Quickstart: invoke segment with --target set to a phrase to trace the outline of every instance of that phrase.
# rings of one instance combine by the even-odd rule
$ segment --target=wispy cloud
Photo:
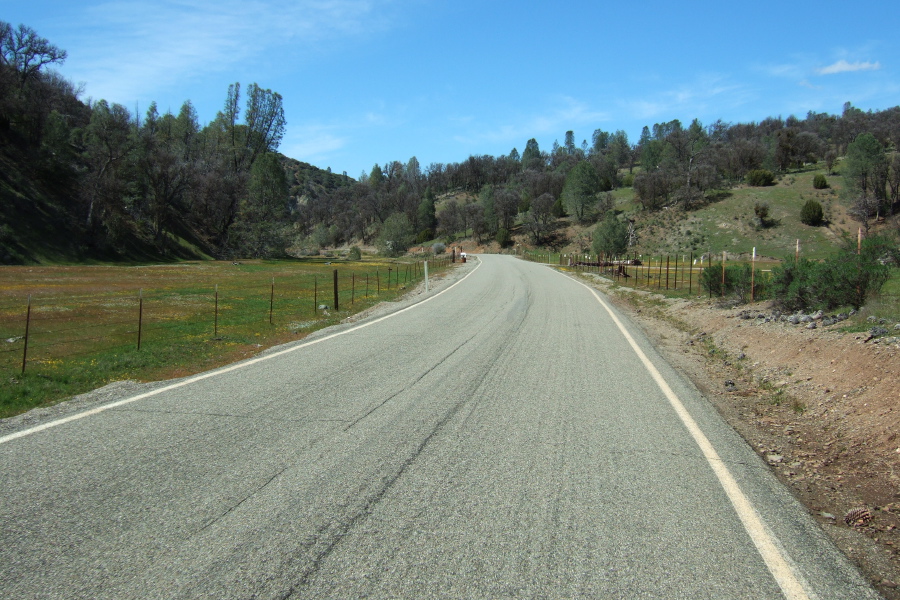
[[[691,114],[699,116],[707,112],[712,105],[718,110],[723,106],[743,105],[750,93],[745,85],[730,83],[720,76],[704,76],[690,84],[682,85],[675,88],[658,92],[651,98],[640,98],[629,101],[624,108],[635,117],[640,119],[669,118],[675,115]]]
[[[172,0],[157,2],[130,0],[121,2],[96,3],[83,8],[79,22],[72,25],[80,33],[75,46],[69,45],[70,53],[73,78],[86,83],[89,95],[119,100],[145,96],[148,91],[176,85],[188,79],[211,73],[235,71],[250,59],[258,59],[263,64],[292,59],[332,41],[344,42],[355,36],[364,36],[389,27],[391,11],[381,10],[377,0],[307,0],[289,3],[257,0]]]
[[[333,128],[322,125],[307,125],[292,130],[288,138],[282,144],[280,151],[286,155],[308,162],[315,163],[328,160],[333,157],[335,153],[346,147],[349,141],[347,137],[338,133]]]
[[[820,75],[829,75],[847,72],[851,72],[875,70],[879,70],[881,66],[880,62],[857,62],[851,63],[842,59],[834,63],[825,67],[816,69],[816,73]]]
[[[452,138],[461,144],[472,146],[506,143],[511,145],[522,144],[529,138],[553,135],[562,138],[567,130],[580,130],[577,135],[588,140],[594,129],[611,118],[609,113],[595,109],[586,103],[568,96],[560,96],[553,100],[554,105],[538,114],[524,115],[512,123],[508,123],[495,127],[485,127],[482,119],[470,116],[453,118],[454,122],[466,125],[470,131],[456,135]]]

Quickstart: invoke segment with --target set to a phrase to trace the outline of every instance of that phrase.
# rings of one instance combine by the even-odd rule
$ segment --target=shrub
[[[815,174],[813,182],[813,187],[816,189],[827,189],[829,186],[827,179],[824,174]]]
[[[755,170],[752,170],[747,173],[746,178],[747,183],[751,186],[760,187],[773,185],[775,179],[774,175],[771,171],[763,169],[759,169]]]
[[[437,242],[432,245],[432,253],[435,255],[442,254],[446,251],[446,247],[444,243],[440,242]]]
[[[787,310],[816,309],[828,310],[849,305],[858,310],[865,302],[867,297],[879,291],[890,275],[890,267],[885,263],[887,258],[895,258],[898,253],[897,246],[885,238],[873,237],[863,241],[861,253],[857,254],[855,244],[849,244],[844,249],[820,262],[815,262],[804,259],[797,261],[791,256],[773,270],[772,291],[778,305]]]
[[[416,238],[416,244],[423,244],[428,241],[434,239],[434,234],[431,228],[425,228],[419,232]]]
[[[634,173],[628,173],[623,177],[622,182],[622,187],[633,187],[634,183]]]
[[[811,199],[806,201],[801,210],[800,218],[802,223],[812,226],[818,226],[822,224],[823,220],[823,210],[821,205],[818,201]]]
[[[358,261],[361,260],[361,253],[360,249],[356,246],[352,246],[349,251],[348,256],[348,260]]]
[[[511,241],[511,237],[508,230],[505,228],[498,229],[495,239],[502,249],[510,245]]]

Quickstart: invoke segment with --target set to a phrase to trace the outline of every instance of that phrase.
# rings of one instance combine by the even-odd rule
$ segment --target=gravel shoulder
[[[900,444],[897,433],[900,422],[900,346],[895,338],[872,338],[869,334],[840,332],[835,325],[813,329],[759,316],[773,313],[768,302],[728,309],[706,299],[678,300],[616,286],[608,280],[591,274],[587,278],[639,324],[673,366],[686,373],[723,416],[767,462],[778,477],[809,510],[829,536],[889,600],[900,599]],[[845,516],[857,509],[865,509],[871,517],[845,523]]]

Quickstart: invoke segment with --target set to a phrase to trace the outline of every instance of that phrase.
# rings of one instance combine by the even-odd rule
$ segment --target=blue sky
[[[84,98],[105,99],[144,113],[151,101],[175,113],[189,98],[206,124],[222,109],[229,83],[258,84],[283,95],[288,129],[279,150],[288,156],[355,177],[377,164],[417,157],[421,165],[462,161],[472,154],[505,155],[534,136],[545,151],[572,129],[579,144],[597,129],[624,129],[635,143],[643,126],[672,119],[741,122],[794,114],[802,118],[810,111],[840,113],[846,100],[867,111],[900,105],[900,11],[894,1],[725,3],[719,2],[528,2],[452,0],[129,0],[117,1],[25,0],[5,3],[0,18],[15,25],[24,23],[69,53],[60,73],[85,87]]]

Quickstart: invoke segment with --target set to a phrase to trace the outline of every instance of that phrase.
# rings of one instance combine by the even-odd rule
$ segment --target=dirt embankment
[[[673,300],[620,288],[614,291],[606,280],[596,279],[597,283],[640,324],[674,365],[684,371],[804,504],[841,549],[854,560],[888,600],[900,599],[900,371],[900,346],[894,338],[836,331],[840,325],[823,326],[820,319],[815,329],[774,319],[768,303],[725,309],[705,299]],[[892,330],[892,323],[881,325]]]

